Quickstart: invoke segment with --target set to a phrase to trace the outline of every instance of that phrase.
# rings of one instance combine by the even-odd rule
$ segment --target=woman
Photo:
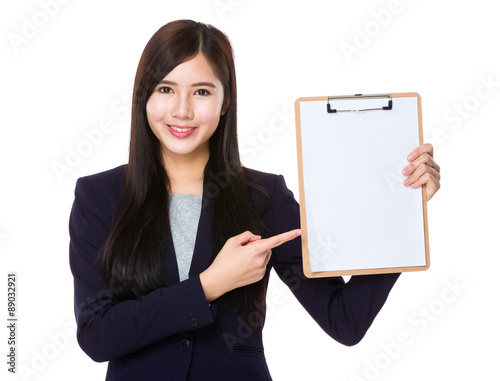
[[[129,164],[78,180],[70,220],[70,262],[75,282],[75,309],[80,347],[95,361],[109,361],[106,380],[270,380],[262,343],[262,331],[265,315],[265,292],[272,267],[315,320],[334,339],[346,345],[354,345],[362,338],[385,301],[399,274],[355,276],[346,284],[342,278],[307,279],[303,276],[301,255],[299,207],[282,177],[242,167],[238,152],[236,126],[236,83],[232,49],[226,36],[214,27],[188,20],[179,20],[159,28],[146,46],[139,63],[134,86]],[[439,188],[439,167],[432,158],[432,146],[424,145],[411,152],[411,163],[404,174],[411,175],[405,185],[419,186],[426,184],[429,199]]]

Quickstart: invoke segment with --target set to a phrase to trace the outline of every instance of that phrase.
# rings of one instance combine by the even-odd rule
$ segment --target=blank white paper
[[[301,136],[304,190],[310,265],[313,272],[421,266],[426,266],[424,224],[421,188],[413,189],[402,184],[405,178],[400,172],[409,163],[406,159],[408,154],[419,145],[418,106],[416,97],[393,98],[393,109],[359,112],[327,113],[325,101],[305,101],[300,103]],[[355,100],[335,100],[335,109],[351,109],[356,107]],[[375,100],[375,107],[380,106],[380,100]]]

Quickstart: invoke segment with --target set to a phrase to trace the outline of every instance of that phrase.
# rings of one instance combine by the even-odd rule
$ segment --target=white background
[[[364,340],[355,347],[343,347],[323,333],[276,277],[272,279],[269,292],[269,312],[264,333],[267,358],[274,380],[389,380],[488,379],[497,374],[498,352],[494,350],[500,338],[498,326],[498,234],[500,230],[497,170],[498,166],[500,62],[498,14],[490,1],[387,1],[239,1],[70,1],[45,11],[42,5],[50,1],[3,2],[0,9],[1,41],[0,220],[1,316],[6,316],[7,271],[18,272],[18,368],[25,376],[8,374],[6,360],[8,330],[2,329],[0,379],[59,380],[104,379],[106,365],[94,363],[80,350],[72,332],[74,328],[72,278],[68,263],[68,221],[76,178],[123,164],[127,159],[130,113],[129,103],[138,59],[150,36],[165,23],[181,17],[211,23],[229,35],[235,51],[239,94],[239,137],[244,165],[269,172],[282,174],[298,200],[298,183],[293,102],[297,97],[365,93],[418,91],[422,96],[425,140],[434,142],[436,159],[442,169],[442,188],[428,204],[432,266],[429,271],[403,274]],[[85,135],[110,119],[114,127],[90,146]],[[68,160],[68,151],[88,148],[81,160]],[[54,170],[54,165],[69,167],[63,174]],[[283,127],[275,132],[270,126]]]

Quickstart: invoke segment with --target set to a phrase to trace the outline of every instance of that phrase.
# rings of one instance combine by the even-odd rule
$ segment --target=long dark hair
[[[216,174],[223,173],[228,181],[213,196],[213,216],[212,237],[214,258],[229,238],[246,230],[262,235],[263,229],[260,217],[269,210],[269,196],[265,189],[254,182],[247,168],[243,167],[240,160],[237,142],[237,97],[235,71],[232,47],[226,35],[212,26],[189,20],[178,20],[164,25],[152,37],[146,46],[139,63],[134,84],[129,162],[125,170],[125,186],[115,219],[102,254],[101,268],[103,276],[118,301],[133,299],[167,285],[163,275],[163,259],[167,243],[166,234],[170,229],[169,222],[168,193],[169,179],[163,163],[161,151],[161,144],[151,130],[146,117],[146,104],[156,85],[175,67],[201,53],[205,56],[224,88],[224,106],[226,110],[209,142],[210,155],[203,175],[208,176],[208,170]],[[248,312],[265,307],[265,292],[268,274],[261,281],[232,291],[224,296],[225,300],[233,301],[240,312]],[[268,201],[264,210],[257,211],[252,200],[252,189],[262,192]]]

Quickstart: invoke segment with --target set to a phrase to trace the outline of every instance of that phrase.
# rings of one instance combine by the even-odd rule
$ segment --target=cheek
[[[220,120],[221,111],[218,105],[219,104],[211,104],[201,108],[197,111],[197,117],[201,120],[202,120],[206,123],[211,123],[218,124],[219,118]]]
[[[164,105],[156,100],[153,96],[148,101],[146,106],[146,110],[148,121],[149,121],[153,122],[162,120],[165,114]]]

